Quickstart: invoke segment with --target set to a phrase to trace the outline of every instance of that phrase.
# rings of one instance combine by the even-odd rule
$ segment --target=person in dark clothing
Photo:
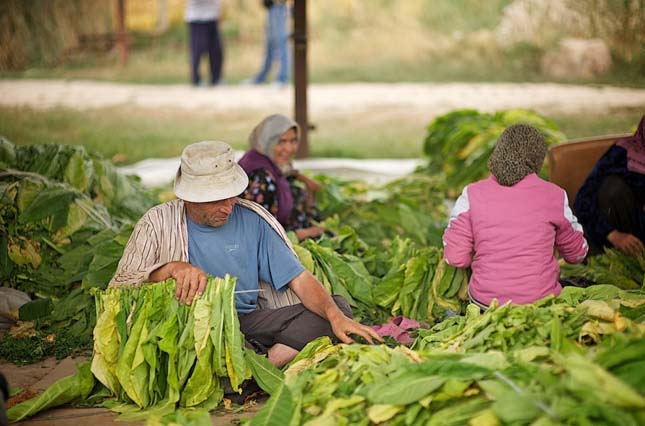
[[[590,246],[590,254],[600,254],[603,247],[614,247],[626,254],[637,256],[643,252],[645,239],[645,114],[641,120],[634,135],[617,141],[600,159],[590,173],[577,195],[573,206],[576,215],[582,224]]]
[[[189,28],[189,42],[191,61],[191,78],[192,84],[196,86],[202,83],[199,73],[199,65],[203,54],[208,53],[211,75],[211,84],[216,85],[220,83],[223,63],[223,48],[218,25],[220,9],[220,0],[187,0],[184,19]]]
[[[9,392],[9,386],[3,374],[0,371],[0,426],[4,426],[8,425],[8,420],[6,412],[6,403],[9,398],[10,393]]]
[[[322,219],[315,205],[315,195],[321,184],[292,168],[292,160],[297,152],[299,140],[299,126],[293,119],[281,114],[274,114],[267,117],[255,127],[249,138],[250,148],[238,162],[249,177],[249,184],[242,197],[260,204],[268,211],[275,216],[287,231],[294,231],[299,241],[308,238],[317,238],[326,231],[316,223]]]

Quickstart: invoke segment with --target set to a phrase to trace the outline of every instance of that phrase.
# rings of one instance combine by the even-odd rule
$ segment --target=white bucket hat
[[[235,161],[233,149],[226,143],[218,141],[203,141],[186,146],[181,154],[181,163],[176,175],[174,186],[175,195],[180,199],[192,202],[209,202],[221,200],[240,195],[248,186],[248,178],[245,172]]]

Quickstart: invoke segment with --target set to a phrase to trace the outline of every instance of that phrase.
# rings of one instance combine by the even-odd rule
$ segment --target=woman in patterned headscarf
[[[569,208],[566,191],[537,177],[547,151],[543,135],[536,129],[528,125],[518,124],[509,127],[502,133],[488,162],[491,177],[466,186],[452,210],[448,226],[443,235],[445,261],[452,266],[473,268],[468,290],[472,301],[485,309],[495,298],[501,303],[528,304],[550,294],[557,295],[561,290],[558,261],[554,256],[554,246],[566,262],[577,263],[583,260],[587,252],[587,244],[583,236],[582,228]]]
[[[319,237],[325,229],[315,224],[320,218],[314,203],[315,193],[319,188],[319,184],[296,170],[292,166],[292,160],[297,151],[299,142],[299,128],[297,123],[288,117],[280,114],[275,114],[267,117],[254,128],[249,138],[250,148],[238,162],[249,176],[249,185],[242,197],[257,202],[274,215],[287,231],[293,230],[299,239]]]
[[[645,241],[645,116],[643,116],[634,135],[617,141],[600,159],[585,181],[575,198],[574,209],[584,227],[586,235],[590,242],[592,252],[599,252],[602,246],[613,246],[625,253],[636,256],[643,252]]]

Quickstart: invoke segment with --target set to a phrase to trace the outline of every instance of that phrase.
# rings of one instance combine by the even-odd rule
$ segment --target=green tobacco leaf
[[[296,356],[290,363],[289,365],[292,365],[302,360],[311,358],[317,353],[330,348],[334,345],[331,340],[328,336],[323,336],[309,342]]]
[[[228,375],[230,380],[232,389],[238,392],[240,384],[246,379],[246,374],[247,368],[243,354],[243,336],[242,336],[235,306],[235,300],[234,293],[236,278],[232,278],[227,274],[225,278],[219,285],[224,286],[223,291],[224,334],[226,363]]]
[[[26,210],[41,192],[45,186],[43,180],[28,177],[23,179],[19,183],[19,187],[16,199],[16,202],[19,212],[22,213]]]
[[[198,356],[198,359],[193,372],[182,392],[180,403],[182,407],[193,407],[203,402],[219,387],[219,383],[215,384],[214,381],[218,382],[217,377],[213,375],[212,366],[212,345],[209,340]]]
[[[314,271],[314,261],[312,256],[310,252],[305,248],[295,243],[293,246],[298,258],[304,267],[309,271],[313,273]]]
[[[7,415],[10,421],[15,422],[26,418],[40,411],[65,404],[74,400],[87,397],[91,391],[94,385],[94,379],[91,372],[89,363],[78,364],[76,374],[60,379],[51,386],[40,395],[36,397],[18,404],[12,407],[7,411]]]
[[[255,353],[249,350],[245,350],[245,355],[247,362],[251,369],[253,377],[261,388],[269,394],[274,394],[284,381],[284,374],[272,364],[268,360],[266,357]]]
[[[430,419],[426,424],[428,426],[455,426],[467,424],[468,420],[478,415],[490,406],[491,402],[482,398],[468,398],[460,401],[455,404],[450,405],[433,413]]]
[[[85,193],[88,192],[94,174],[92,162],[83,147],[74,147],[77,148],[69,160],[65,168],[63,176],[64,181],[72,186]]]
[[[440,387],[445,383],[446,378],[437,376],[429,376],[422,372],[406,372],[402,374],[392,376],[387,380],[374,384],[368,388],[366,396],[369,401],[376,404],[385,404],[404,405],[419,401],[426,396]]]
[[[571,353],[560,359],[560,363],[566,368],[570,378],[571,385],[592,393],[598,400],[612,404],[621,407],[628,407],[640,409],[645,409],[645,398],[630,386],[619,379],[603,368],[582,356],[575,353]]]
[[[50,314],[53,308],[53,304],[51,298],[43,298],[41,299],[37,299],[24,304],[19,309],[19,319],[22,321],[30,321],[41,318],[45,317]]]
[[[35,222],[50,216],[56,217],[58,225],[53,225],[54,230],[66,223],[68,209],[70,204],[79,194],[71,189],[59,188],[53,189],[46,189],[40,192],[30,205],[19,217],[19,222],[23,224]]]
[[[294,401],[288,387],[284,383],[278,387],[266,404],[256,415],[251,421],[250,426],[266,426],[289,425],[294,415]]]
[[[91,368],[95,377],[115,395],[117,395],[120,387],[116,374],[115,376],[119,354],[119,348],[117,324],[117,316],[120,309],[120,305],[117,292],[111,292],[103,295],[98,295],[102,309],[97,320],[97,324],[94,330],[94,353]]]
[[[464,362],[464,358],[455,360],[429,360],[411,367],[410,368],[411,371],[417,371],[429,376],[434,375],[449,378],[467,380],[479,380],[491,373],[490,369],[474,363]],[[485,356],[489,354],[481,354]]]
[[[0,165],[7,167],[13,167],[16,161],[16,155],[15,148],[14,144],[7,139],[0,136]]]
[[[138,370],[142,369],[143,356],[140,350],[141,340],[145,338],[146,330],[145,324],[147,317],[148,306],[144,303],[133,325],[122,353],[117,364],[115,372],[118,379],[123,389],[132,400],[139,408],[144,408],[148,406],[147,392],[143,392],[145,381]],[[140,300],[144,299],[141,296]]]
[[[223,289],[221,285],[218,282],[212,281],[207,290],[211,292],[213,308],[211,312],[211,325],[210,336],[213,346],[213,368],[215,373],[221,377],[225,377],[227,373],[226,369],[224,345],[224,322],[223,299],[222,293]]]

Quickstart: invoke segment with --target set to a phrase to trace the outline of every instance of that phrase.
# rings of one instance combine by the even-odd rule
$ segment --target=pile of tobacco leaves
[[[84,147],[51,144],[17,147],[0,136],[0,279],[3,286],[15,288],[28,294],[34,300],[23,306],[17,314],[18,319],[26,323],[6,334],[0,343],[0,357],[18,363],[28,363],[50,356],[64,357],[75,351],[90,348],[95,320],[94,298],[88,293],[91,288],[105,288],[113,274],[132,229],[132,224],[155,203],[136,178],[125,176],[117,172],[111,162],[89,154]]]
[[[560,297],[550,296],[528,306],[494,305],[483,314],[476,305],[469,305],[465,316],[449,318],[429,329],[420,331],[412,350],[404,346],[332,345],[328,339],[320,339],[307,346],[287,369],[283,385],[275,391],[263,409],[247,423],[254,425],[276,424],[287,425],[459,425],[482,426],[511,425],[642,425],[645,419],[645,292],[627,292],[612,286],[591,286],[586,289],[566,287]]]
[[[481,112],[471,109],[453,111],[438,117],[428,125],[423,150],[429,161],[423,170],[431,175],[441,176],[446,189],[447,196],[455,199],[466,185],[489,176],[487,162],[501,133],[509,126],[515,124],[528,124],[542,132],[548,145],[564,142],[565,136],[553,122],[532,111],[520,109],[505,110],[492,113]]]
[[[408,425],[425,424],[470,426],[584,424],[631,425],[645,424],[644,374],[645,342],[645,261],[610,250],[582,265],[561,266],[564,278],[584,281],[586,288],[566,287],[559,297],[549,297],[528,306],[494,305],[486,313],[467,303],[468,271],[450,267],[443,260],[440,237],[446,222],[446,176],[417,173],[381,186],[318,176],[323,185],[319,200],[329,234],[294,245],[300,260],[330,292],[346,297],[360,322],[379,325],[396,315],[424,322],[411,349],[389,341],[388,345],[333,345],[325,338],[309,344],[283,374],[242,346],[232,295],[234,279],[215,279],[205,297],[188,307],[175,301],[172,281],[137,288],[105,290],[136,220],[157,201],[135,178],[120,175],[109,162],[90,155],[81,147],[54,145],[17,147],[0,137],[0,274],[3,284],[25,291],[35,300],[19,309],[20,324],[0,341],[0,357],[22,364],[53,355],[61,357],[93,348],[93,363],[79,366],[78,374],[61,380],[38,397],[14,408],[12,419],[25,418],[41,410],[65,403],[108,406],[131,419],[147,418],[149,424],[208,424],[208,411],[221,403],[225,385],[235,389],[251,375],[272,398],[251,424],[310,425],[377,424]],[[496,118],[495,123],[519,117],[539,118],[515,111]],[[491,122],[491,118],[462,113],[479,127]],[[479,158],[490,143],[483,143],[469,155]],[[461,162],[452,167],[468,170]],[[461,133],[473,132],[467,125]]]

